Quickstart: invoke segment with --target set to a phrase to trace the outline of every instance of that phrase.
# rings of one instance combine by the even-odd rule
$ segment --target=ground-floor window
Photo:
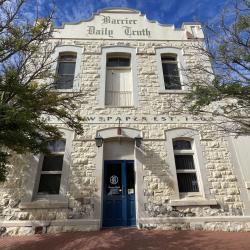
[[[194,192],[199,192],[199,187],[197,177],[196,169],[194,161],[194,152],[192,146],[193,148],[193,140],[191,139],[174,139],[173,142],[173,148],[174,152],[175,164],[177,176],[179,192],[181,193]]]
[[[43,160],[40,178],[38,190],[38,194],[59,194],[60,188],[61,179],[63,167],[63,163],[65,150],[66,140],[62,139],[63,140],[51,141],[48,143],[48,147],[51,153],[43,156]]]

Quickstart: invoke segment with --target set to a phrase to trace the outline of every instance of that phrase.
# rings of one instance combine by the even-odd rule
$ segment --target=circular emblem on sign
[[[110,182],[113,186],[114,185],[118,183],[118,177],[116,175],[112,175],[110,178]]]

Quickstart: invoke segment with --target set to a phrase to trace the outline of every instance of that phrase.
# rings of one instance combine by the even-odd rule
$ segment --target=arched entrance
[[[100,198],[100,227],[134,226],[137,225],[138,205],[138,182],[141,183],[142,175],[138,176],[138,173],[141,172],[142,167],[137,155],[138,148],[135,147],[135,137],[141,136],[141,132],[138,130],[127,128],[122,128],[122,134],[117,136],[117,128],[108,128],[110,129],[101,130],[97,132],[104,140],[103,147],[98,148],[97,161],[97,175],[100,183],[98,183]],[[98,166],[102,166],[102,168],[98,168]]]
[[[130,140],[122,138],[118,139],[107,140],[104,145],[104,165],[103,188],[103,216],[102,225],[103,227],[126,226],[133,226],[136,224],[135,207],[135,185],[134,162],[134,141],[130,139]]]

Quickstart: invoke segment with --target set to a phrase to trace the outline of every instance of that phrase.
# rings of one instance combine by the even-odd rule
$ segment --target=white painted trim
[[[61,202],[63,197],[65,202],[67,192],[68,188],[68,182],[70,165],[72,164],[71,160],[72,142],[74,137],[74,133],[72,130],[63,128],[58,129],[63,133],[62,138],[66,139],[65,151],[64,154],[62,171],[60,189],[59,195],[50,195],[42,196],[37,195],[38,188],[41,174],[41,170],[43,161],[43,154],[32,156],[30,158],[30,165],[25,175],[24,184],[24,189],[26,193],[21,201],[20,208],[22,205],[33,206],[27,203],[33,203],[34,201],[34,206],[38,206],[44,202],[45,204],[49,204],[52,202],[56,203],[51,207],[57,206],[58,202]]]
[[[250,202],[249,191],[247,185],[247,184],[245,181],[244,174],[241,165],[237,156],[237,152],[236,152],[234,143],[233,138],[234,137],[228,136],[227,138],[230,154],[230,156],[233,167],[232,169],[237,178],[237,184],[239,188],[240,192],[240,196],[242,200],[244,205],[243,208],[243,214],[249,216],[250,214]]]
[[[134,152],[134,159],[135,181],[135,188],[136,210],[136,219],[137,227],[139,227],[139,222],[138,218],[145,215],[144,210],[144,206],[145,200],[144,202],[143,185],[143,156],[140,150],[135,147]],[[95,208],[94,215],[95,218],[100,221],[100,229],[102,225],[103,211],[103,174],[104,158],[103,149],[105,145],[105,141],[103,146],[99,148],[96,147],[97,152],[96,161],[96,169],[95,173],[97,186],[97,192],[95,193],[94,208]],[[133,139],[137,136],[143,136],[140,130],[129,128],[122,128],[122,136],[117,135],[117,127],[114,128],[109,128],[96,131],[99,135],[105,139],[114,138],[129,138]]]
[[[245,185],[247,189],[250,189],[250,182],[249,181],[245,181]]]
[[[136,129],[130,128],[121,128],[121,135],[117,135],[117,127],[113,127],[113,128],[102,129],[97,131],[97,135],[98,133],[103,139],[112,138],[129,138],[133,139],[138,136],[141,136],[141,131]]]
[[[107,54],[112,53],[127,53],[131,55],[131,68],[132,72],[133,90],[133,106],[138,106],[138,94],[137,71],[136,48],[127,47],[121,46],[113,46],[109,47],[103,47],[102,49],[101,68],[100,73],[99,94],[97,102],[98,103],[100,108],[104,108],[105,106],[105,98],[106,78],[106,66]],[[106,107],[110,107],[112,106],[108,106]]]
[[[55,51],[53,55],[53,59],[52,72],[57,72],[58,62],[59,55],[60,53],[69,52],[74,52],[77,54],[76,61],[74,78],[73,87],[72,89],[57,89],[54,91],[59,92],[76,92],[80,91],[80,77],[81,69],[80,71],[83,51],[83,47],[68,45],[62,45],[64,46],[59,46],[55,48]]]
[[[48,220],[42,221],[37,220],[31,221],[0,221],[0,227],[25,227],[44,226],[75,226],[80,226],[89,225],[98,226],[100,222],[98,221],[100,220],[90,219],[66,219],[64,220],[58,220],[46,221]]]
[[[167,163],[169,167],[173,177],[173,185],[174,193],[170,200],[181,200],[180,197],[178,186],[177,176],[174,156],[174,152],[172,142],[173,139],[178,138],[183,138],[192,139],[193,141],[194,160],[199,188],[200,198],[205,198],[203,199],[209,200],[213,199],[209,189],[210,188],[209,183],[207,179],[207,173],[204,162],[202,152],[202,148],[200,144],[200,135],[198,131],[192,129],[184,128],[178,128],[165,131],[166,137],[166,149],[168,153],[167,156]],[[188,199],[192,200],[194,198],[190,197]],[[187,201],[184,198],[183,201]]]
[[[170,203],[171,206],[206,206],[217,205],[217,201],[214,199],[207,200],[205,199],[199,199],[193,200],[195,199],[189,200],[190,199],[184,200],[186,199],[181,199],[179,200],[171,200]]]
[[[183,54],[184,54],[183,49],[175,48],[171,47],[167,48],[166,47],[164,48],[157,48],[155,49],[156,53],[157,68],[158,74],[159,83],[160,87],[159,92],[162,93],[173,93],[177,94],[182,92],[183,91],[187,92],[187,78],[186,78],[184,73],[183,73],[186,68],[186,65]],[[181,85],[181,90],[166,90],[164,80],[162,67],[161,56],[162,54],[166,54],[169,53],[176,54],[177,56],[178,67]]]
[[[247,224],[250,220],[250,216],[206,216],[202,217],[160,217],[162,218],[156,217],[144,217],[140,218],[140,223],[145,224],[157,224],[172,223],[176,223],[195,222],[199,222],[203,223],[210,222],[237,222],[247,222]]]
[[[202,217],[142,217],[137,220],[141,224],[156,224],[163,225],[166,223],[195,223],[224,222],[245,223],[249,223],[250,219],[250,216],[206,216]],[[67,219],[63,220],[41,221],[38,220],[32,221],[19,221],[15,220],[11,221],[0,221],[0,227],[29,227],[42,226],[46,227],[51,226],[85,226],[89,225],[94,226],[96,231],[99,229],[100,221],[97,219]]]

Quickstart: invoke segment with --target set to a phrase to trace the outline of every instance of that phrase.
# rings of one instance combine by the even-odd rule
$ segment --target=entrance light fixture
[[[135,139],[135,143],[136,147],[140,148],[140,147],[142,143],[143,138],[141,136],[137,136],[133,139]]]
[[[95,138],[96,146],[99,147],[97,148],[102,147],[103,143],[103,139],[100,135],[99,133]]]

